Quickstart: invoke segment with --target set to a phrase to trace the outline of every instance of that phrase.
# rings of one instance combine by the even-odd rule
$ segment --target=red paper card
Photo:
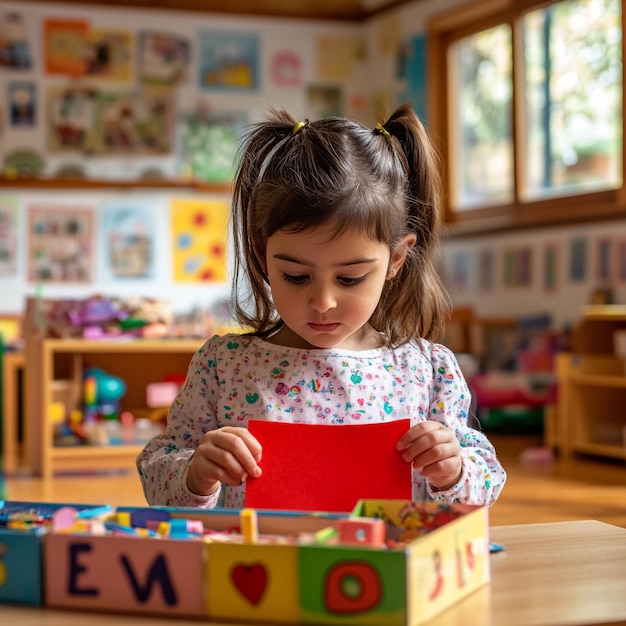
[[[255,420],[249,420],[248,429],[259,441],[264,449],[260,465],[264,473],[257,479],[249,479],[246,489],[246,507],[252,508],[347,512],[352,511],[360,499],[412,499],[411,465],[402,459],[395,446],[398,440],[411,426],[407,419],[390,422],[356,425],[324,425],[296,424]]]

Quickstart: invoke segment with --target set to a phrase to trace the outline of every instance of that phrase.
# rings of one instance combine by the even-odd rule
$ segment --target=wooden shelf
[[[612,444],[604,443],[594,443],[586,441],[574,441],[574,447],[577,452],[598,456],[621,459],[626,460],[626,445],[622,445],[619,443]]]
[[[626,388],[626,376],[611,376],[603,375],[581,374],[573,374],[571,378],[572,381],[579,385],[595,386],[600,387]]]
[[[56,189],[79,190],[128,189],[158,189],[191,190],[210,193],[229,194],[232,189],[231,183],[207,183],[199,181],[171,180],[139,180],[129,181],[123,180],[54,178],[20,177],[12,178],[0,177],[0,188]]]
[[[57,446],[54,441],[51,408],[54,396],[55,383],[61,382],[67,389],[65,397],[67,410],[82,409],[83,373],[87,367],[96,367],[124,381],[127,390],[120,401],[119,411],[132,411],[146,406],[146,388],[149,383],[161,381],[168,375],[184,378],[192,356],[200,347],[205,339],[147,339],[125,340],[43,339],[26,333],[27,383],[26,426],[25,439],[28,465],[35,475],[47,478],[59,471],[84,472],[117,469],[135,471],[135,460],[143,445],[111,445]]]
[[[615,356],[613,334],[619,330],[626,330],[626,306],[588,306],[583,308],[582,316],[573,332],[573,353],[559,355],[557,362],[557,373],[559,392],[556,413],[556,446],[565,457],[578,453],[626,460],[626,417],[621,409],[626,402],[626,372],[624,360]],[[601,433],[609,432],[610,436],[605,438]]]

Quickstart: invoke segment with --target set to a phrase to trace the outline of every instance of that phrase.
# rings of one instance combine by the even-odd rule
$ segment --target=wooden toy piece
[[[244,543],[254,544],[258,542],[258,523],[256,510],[251,509],[243,509],[240,514],[240,520],[241,532],[244,538]]]
[[[385,545],[385,523],[380,519],[361,519],[346,519],[338,521],[339,544],[380,547]]]

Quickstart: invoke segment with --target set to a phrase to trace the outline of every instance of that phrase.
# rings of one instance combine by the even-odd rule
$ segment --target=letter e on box
[[[205,545],[201,542],[192,542],[125,537],[118,538],[52,534],[44,537],[44,555],[46,604],[52,607],[94,610],[116,610],[133,613],[205,616],[207,612],[203,598],[204,555]]]

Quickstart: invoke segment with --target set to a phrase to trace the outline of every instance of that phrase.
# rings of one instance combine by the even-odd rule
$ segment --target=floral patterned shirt
[[[413,470],[413,499],[453,503],[492,505],[507,479],[493,447],[484,434],[468,425],[470,392],[454,355],[447,347],[422,340],[392,348],[386,347],[361,351],[335,349],[300,349],[275,345],[254,336],[232,334],[209,338],[191,359],[185,383],[170,408],[165,433],[150,440],[137,458],[137,465],[147,501],[152,505],[214,508],[218,504],[239,509],[245,505],[245,485],[234,487],[226,485],[210,496],[197,496],[186,488],[186,477],[189,463],[204,433],[225,426],[246,426],[250,418],[305,424],[363,424],[410,418],[412,424],[425,420],[437,420],[452,430],[459,440],[463,457],[463,471],[459,482],[445,491],[435,491],[417,470]]]

